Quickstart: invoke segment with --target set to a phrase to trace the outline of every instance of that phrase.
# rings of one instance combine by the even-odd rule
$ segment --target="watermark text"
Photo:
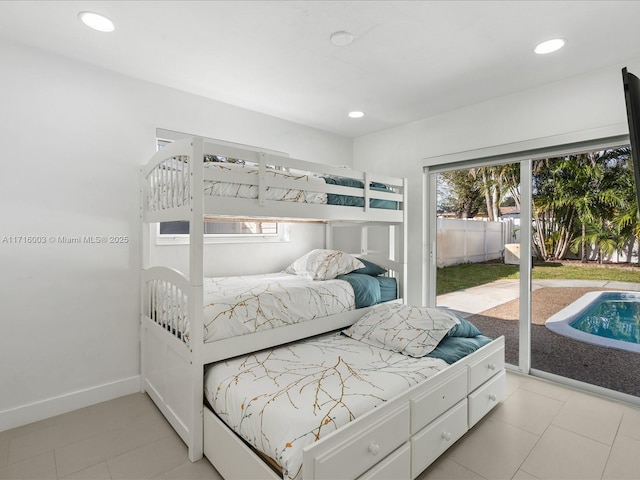
[[[75,244],[128,244],[130,240],[129,236],[125,235],[75,235],[71,236],[67,235],[2,235],[0,238],[0,245],[32,245],[55,244],[59,245],[68,244],[74,245]]]

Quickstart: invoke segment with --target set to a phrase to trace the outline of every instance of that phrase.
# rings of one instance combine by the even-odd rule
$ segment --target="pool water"
[[[632,293],[612,292],[603,292],[596,301],[586,310],[574,320],[570,322],[570,326],[587,333],[607,338],[640,344],[640,295]]]
[[[545,326],[555,333],[583,342],[640,353],[640,292],[622,291],[594,291],[586,294],[545,321]]]

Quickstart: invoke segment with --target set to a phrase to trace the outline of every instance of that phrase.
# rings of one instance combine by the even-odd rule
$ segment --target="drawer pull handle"
[[[442,433],[442,437],[445,441],[449,442],[451,439],[451,433],[449,432],[444,432]]]
[[[369,445],[368,450],[372,455],[376,456],[378,455],[380,451],[380,446],[377,444],[373,443]]]
[[[492,401],[496,401],[497,399],[497,398],[495,394],[491,394],[490,393],[489,398]]]
[[[496,369],[496,365],[493,363],[489,363],[487,366],[488,369],[493,371],[494,370]]]

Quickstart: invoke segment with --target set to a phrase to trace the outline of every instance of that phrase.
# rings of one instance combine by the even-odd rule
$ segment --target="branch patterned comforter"
[[[277,179],[284,179],[296,181],[300,184],[300,189],[288,188],[267,187],[265,191],[266,199],[271,200],[323,204],[327,204],[327,193],[313,191],[313,184],[325,184],[324,179],[300,173],[301,174],[267,168],[264,175]],[[258,187],[254,185],[205,180],[205,186],[204,191],[205,195],[258,199]],[[240,164],[213,162],[204,163],[205,171],[224,171],[244,174],[257,179],[252,182],[257,183],[258,170],[254,167]]]
[[[204,306],[204,334],[205,342],[212,341],[302,322],[355,309],[355,297],[353,289],[349,283],[339,280],[314,281],[307,277],[283,273],[231,277],[205,278],[203,284]]]
[[[209,366],[205,374],[205,395],[212,408],[223,421],[254,447],[276,461],[282,468],[284,479],[297,479],[301,477],[302,449],[357,417],[383,404],[406,389],[434,375],[448,366],[443,360],[428,357],[416,358],[372,346],[338,333],[334,333],[273,349],[251,354]]]
[[[338,177],[323,177],[310,174],[267,168],[263,174],[270,179],[294,181],[300,188],[285,188],[269,186],[265,188],[265,199],[270,200],[302,203],[339,205],[360,207],[364,205],[363,191],[364,183],[360,180]],[[225,162],[204,162],[204,171],[209,178],[204,180],[204,194],[210,196],[230,197],[252,199],[257,199],[259,192],[258,186],[259,171],[255,166]],[[153,191],[157,192],[148,198],[150,211],[162,210],[164,206],[161,200],[167,197],[175,198],[176,206],[189,205],[189,176],[185,174],[163,176],[153,179],[156,184]],[[326,184],[354,187],[354,196],[349,195],[329,194],[316,190]],[[397,209],[398,205],[396,201],[370,199],[371,208]],[[247,183],[239,183],[210,179],[220,173],[240,175]],[[186,167],[181,163],[181,156],[170,160],[164,168],[173,171],[182,170]],[[370,186],[372,190],[387,192],[391,191],[386,185],[374,182]]]

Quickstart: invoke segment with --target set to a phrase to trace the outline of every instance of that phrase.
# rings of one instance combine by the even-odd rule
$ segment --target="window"
[[[204,230],[206,235],[274,235],[278,233],[278,223],[274,222],[234,222],[212,221],[204,221]],[[161,222],[159,234],[163,235],[189,235],[189,223],[185,221],[176,221],[172,222]]]
[[[277,222],[229,221],[205,220],[204,225],[204,244],[223,243],[279,242],[289,242],[289,224]],[[159,222],[156,234],[156,244],[189,244],[189,221],[184,221]],[[173,132],[159,131],[162,136],[157,138],[157,149],[161,150],[164,146],[181,137],[186,138],[191,137]],[[240,162],[235,159],[221,157],[214,160],[233,163]]]
[[[289,224],[277,222],[228,222],[213,220],[204,222],[204,229],[205,233],[204,244],[227,243],[277,242],[289,242]],[[172,222],[162,222],[158,224],[156,242],[158,244],[189,244],[189,221],[174,221]]]

